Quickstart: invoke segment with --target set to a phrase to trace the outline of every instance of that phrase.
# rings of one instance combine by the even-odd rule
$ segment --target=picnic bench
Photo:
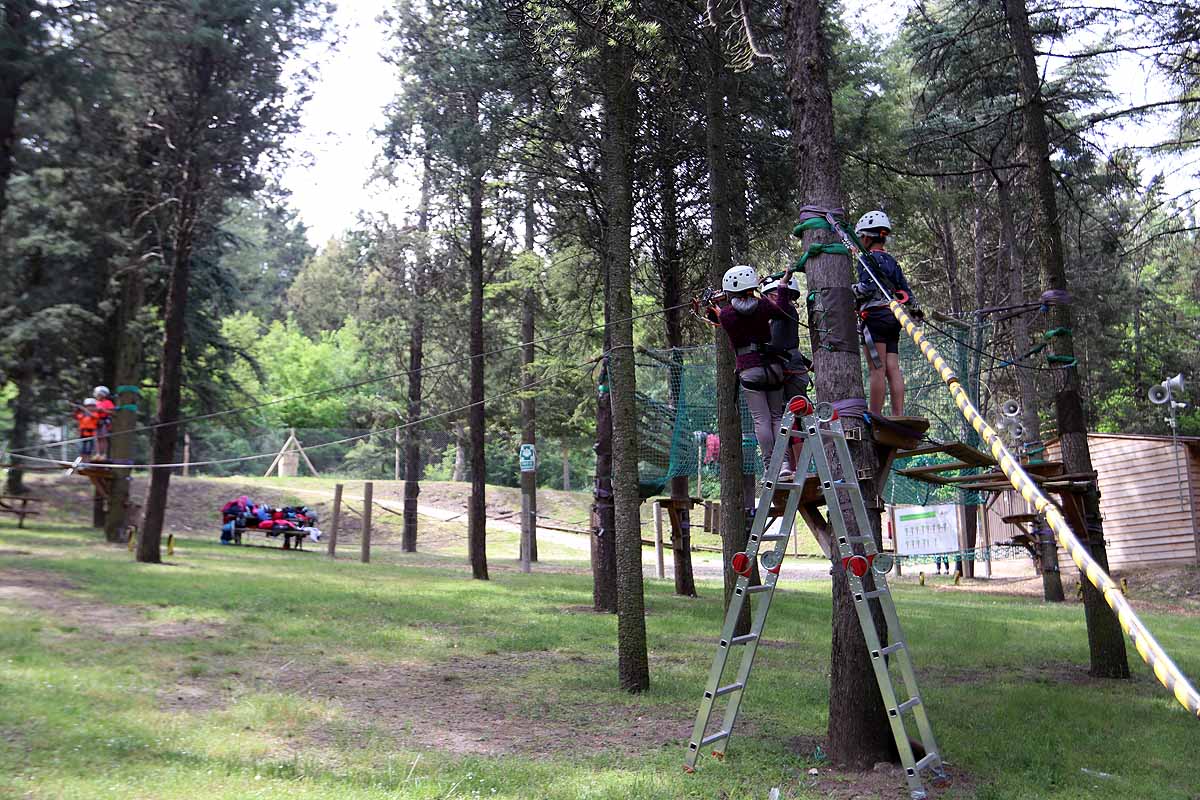
[[[18,518],[18,528],[22,528],[26,516],[41,514],[38,510],[30,509],[28,504],[44,502],[42,499],[23,495],[0,495],[0,513],[15,514]]]
[[[233,539],[234,545],[243,545],[243,535],[251,533],[258,533],[268,538],[283,537],[282,549],[289,550],[294,549],[303,551],[303,542],[307,538],[307,534],[300,530],[288,530],[272,531],[255,527],[236,527],[233,532]]]

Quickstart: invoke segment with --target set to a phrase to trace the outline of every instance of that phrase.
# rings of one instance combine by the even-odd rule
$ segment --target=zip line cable
[[[469,356],[425,366],[415,370],[403,370],[392,374],[377,376],[345,384],[298,394],[259,403],[140,426],[120,433],[129,434],[255,410],[297,400],[301,400],[403,377],[420,374],[433,370],[470,362],[477,358],[482,358],[530,346],[572,337],[624,322],[629,322],[665,313],[690,306],[690,302],[676,305],[593,326],[581,328],[483,352],[476,356]],[[94,437],[76,437],[42,445],[30,446],[9,450],[11,454],[16,455],[44,447],[67,445],[89,440]]]
[[[958,338],[949,332],[926,319],[922,323],[931,328],[947,338],[955,342],[968,350],[996,361],[1003,362],[999,365],[983,370],[988,373],[1011,366],[1032,371],[1045,372],[1057,372],[1063,367],[1044,367],[1019,363],[1021,359],[1011,360],[1006,360],[989,351],[976,347]],[[1027,357],[1034,354],[1030,353],[1021,358]]]
[[[414,427],[428,421],[456,414],[487,402],[524,391],[547,382],[573,369],[589,366],[594,362],[588,361],[562,369],[532,382],[498,393],[479,401],[420,418],[416,420],[387,428],[374,430],[337,440],[304,447],[305,452],[368,438],[372,436],[392,433]],[[163,464],[118,464],[99,462],[80,463],[79,467],[110,469],[146,470],[219,465],[274,458],[279,455],[279,450],[271,452],[221,459]],[[13,452],[14,457],[37,462],[59,465],[65,468],[74,466],[72,462],[36,457]]]

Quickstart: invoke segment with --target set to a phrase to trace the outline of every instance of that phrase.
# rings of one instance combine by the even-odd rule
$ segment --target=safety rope
[[[1004,444],[998,432],[988,424],[970,400],[955,373],[897,301],[892,300],[888,306],[898,321],[945,382],[959,410],[990,448],[991,453],[1014,488],[1041,514],[1054,532],[1058,542],[1069,554],[1079,569],[1098,590],[1115,613],[1122,628],[1131,639],[1141,658],[1150,666],[1159,682],[1194,716],[1200,717],[1200,695],[1161,647],[1133,610],[1116,583],[1095,560],[1076,536],[1058,508],[1051,503],[1025,471]]]

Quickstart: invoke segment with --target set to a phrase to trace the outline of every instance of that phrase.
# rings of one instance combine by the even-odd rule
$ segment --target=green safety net
[[[637,359],[639,466],[642,497],[663,494],[670,477],[685,476],[699,481],[702,496],[716,496],[719,474],[715,372],[716,364],[715,347],[709,346],[639,351]],[[900,361],[906,380],[906,414],[930,419],[929,440],[939,442],[959,441],[978,447],[979,437],[959,413],[941,381],[933,374],[921,352],[907,337],[901,337]],[[978,404],[981,366],[975,350],[982,350],[988,333],[987,325],[953,329],[941,324],[950,336],[926,326],[926,336],[948,359],[952,359],[973,401]],[[885,501],[896,504],[980,504],[984,499],[980,492],[968,492],[900,477],[893,470],[884,491]],[[743,472],[762,474],[761,462],[749,412],[742,399]],[[895,470],[954,460],[943,453],[896,460]],[[864,362],[864,386],[869,378]]]
[[[713,496],[719,475],[715,370],[716,358],[714,345],[696,347],[638,351],[637,363],[639,434],[639,466],[642,495],[646,497],[662,493],[671,477],[686,476],[699,481],[704,496]],[[762,471],[751,417],[745,403],[741,398],[743,469],[747,475]]]
[[[961,442],[978,449],[980,437],[960,413],[942,381],[933,371],[925,357],[908,336],[900,336],[899,355],[906,386],[905,415],[929,418],[928,440],[932,442]],[[953,366],[973,403],[981,408],[980,391],[986,392],[985,384],[980,380],[984,357],[978,351],[986,351],[991,327],[989,323],[959,327],[940,321],[937,329],[924,325],[924,336]],[[955,461],[951,456],[941,453],[896,460],[882,495],[889,504],[925,505],[936,504],[980,505],[987,495],[976,491],[963,491],[950,486],[940,486],[900,476],[897,470]],[[983,470],[972,468],[941,474],[948,476],[973,474]],[[867,368],[864,363],[864,385],[869,385]]]

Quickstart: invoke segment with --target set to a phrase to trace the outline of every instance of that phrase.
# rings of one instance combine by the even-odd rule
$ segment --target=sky
[[[283,186],[291,192],[291,202],[308,228],[309,241],[319,247],[331,237],[353,226],[360,210],[385,211],[401,216],[410,206],[414,194],[411,187],[392,190],[380,185],[368,186],[380,144],[372,132],[384,122],[384,109],[393,96],[392,68],[379,55],[388,48],[384,27],[374,20],[391,4],[389,0],[341,0],[334,19],[342,41],[335,51],[324,45],[309,52],[308,58],[317,62],[320,72],[302,116],[302,128],[290,143],[298,156],[284,169]]]
[[[393,93],[393,73],[380,54],[387,49],[385,29],[375,18],[391,4],[391,0],[341,0],[334,19],[342,41],[335,51],[323,46],[311,50],[308,56],[321,69],[303,113],[302,130],[290,141],[297,155],[283,172],[283,183],[308,230],[308,238],[315,247],[354,225],[360,211],[385,212],[399,217],[413,207],[417,196],[417,175],[402,173],[397,188],[371,181],[373,163],[381,147],[373,131],[384,122],[384,110]],[[1166,89],[1131,57],[1114,67],[1109,86],[1129,105],[1162,99]],[[847,0],[850,18],[870,19],[882,37],[893,37],[908,6],[907,0]],[[1169,173],[1167,189],[1174,194],[1200,189],[1195,173],[1200,160],[1195,157],[1158,160],[1152,168]],[[1164,138],[1168,133],[1163,126],[1128,125],[1106,129],[1105,135],[1112,144],[1146,143]],[[1059,48],[1076,48],[1085,42],[1066,42]]]

